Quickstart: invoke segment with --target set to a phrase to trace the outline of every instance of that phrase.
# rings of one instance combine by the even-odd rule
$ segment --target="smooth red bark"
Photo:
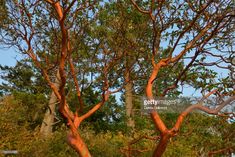
[[[78,154],[82,157],[91,157],[91,155],[88,149],[88,148],[79,134],[80,133],[76,133],[75,135],[71,132],[70,132],[67,137],[67,140],[70,146],[76,150]]]

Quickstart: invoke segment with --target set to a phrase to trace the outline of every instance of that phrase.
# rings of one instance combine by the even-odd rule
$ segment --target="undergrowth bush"
[[[39,136],[39,126],[32,129],[27,112],[28,112],[28,108],[20,102],[9,96],[4,99],[0,104],[0,150],[16,150],[20,153],[10,156],[25,157],[73,157],[77,156],[76,152],[67,144],[66,139],[68,129],[63,123],[54,131],[53,135],[47,139],[44,139]],[[209,151],[221,149],[227,147],[233,146],[235,141],[235,136],[234,132],[235,128],[235,123],[230,124],[224,122],[224,119],[210,117],[200,114],[191,114],[185,121],[178,135],[170,140],[166,152],[164,153],[164,157],[173,157],[171,156],[188,157],[207,156]],[[81,134],[91,153],[95,157],[125,157],[125,153],[127,154],[128,144],[132,141],[144,135],[151,137],[155,137],[160,134],[154,128],[149,119],[143,117],[143,122],[139,116],[135,129],[122,129],[114,131],[108,131],[96,132],[92,124],[81,127]],[[133,157],[147,157],[152,156],[153,151],[157,144],[158,140],[141,139],[141,140],[130,147],[132,149],[131,153]],[[173,116],[165,115],[164,120],[171,118]],[[170,120],[170,126],[175,122]],[[121,131],[123,130],[131,130],[129,131]],[[222,156],[220,153],[218,156]]]

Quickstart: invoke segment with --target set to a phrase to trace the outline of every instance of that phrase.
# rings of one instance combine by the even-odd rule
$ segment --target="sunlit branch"
[[[217,115],[221,110],[222,109],[227,105],[231,103],[231,102],[235,100],[235,96],[233,96],[229,98],[225,101],[218,105],[219,106],[214,109],[211,109],[202,105],[203,104],[203,100],[205,100],[206,97],[208,97],[208,93],[207,96],[203,97],[205,98],[202,100],[197,104],[189,106],[186,110],[182,112],[178,118],[176,123],[174,127],[173,126],[173,130],[178,131],[183,121],[184,117],[185,117],[191,112],[194,110],[200,110],[205,112],[209,114],[212,114]],[[211,92],[209,94],[210,95],[213,93]]]

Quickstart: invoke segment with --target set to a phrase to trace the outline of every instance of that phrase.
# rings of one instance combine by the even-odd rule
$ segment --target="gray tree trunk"
[[[125,79],[126,83],[125,88],[125,104],[126,110],[127,122],[127,126],[132,127],[134,127],[135,124],[134,123],[133,116],[132,118],[133,114],[133,102],[132,87],[133,89],[132,84],[132,82],[130,80],[130,73],[127,69],[127,72],[125,74]]]
[[[55,110],[57,102],[58,101],[56,96],[52,90],[52,92],[50,96],[48,107],[44,116],[44,118],[40,129],[40,133],[43,137],[47,137],[51,135],[53,130],[53,126],[55,117]],[[55,82],[54,82],[56,87],[58,88],[56,89],[59,89],[60,83],[59,75],[59,71],[57,71]]]

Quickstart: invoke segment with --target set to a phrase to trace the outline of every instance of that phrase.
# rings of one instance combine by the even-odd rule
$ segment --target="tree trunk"
[[[45,114],[44,117],[40,130],[40,134],[44,137],[47,137],[51,135],[53,130],[53,126],[55,115],[55,111],[57,100],[57,98],[53,91],[50,96],[49,104]],[[55,82],[55,85],[57,89],[59,88],[60,84],[59,76],[59,72],[57,71]]]
[[[80,156],[81,157],[91,157],[91,155],[88,149],[88,148],[79,134],[78,132],[75,136],[71,131],[68,135],[67,140],[70,146],[76,150],[76,151]]]
[[[165,134],[161,135],[161,138],[153,154],[153,157],[161,157],[165,151],[168,143],[171,136],[168,134]]]
[[[126,82],[125,89],[125,104],[126,110],[127,122],[127,126],[132,127],[134,127],[134,120],[132,119],[133,111],[133,102],[132,87],[132,83],[130,81],[130,73],[128,72],[126,72],[125,77]]]

